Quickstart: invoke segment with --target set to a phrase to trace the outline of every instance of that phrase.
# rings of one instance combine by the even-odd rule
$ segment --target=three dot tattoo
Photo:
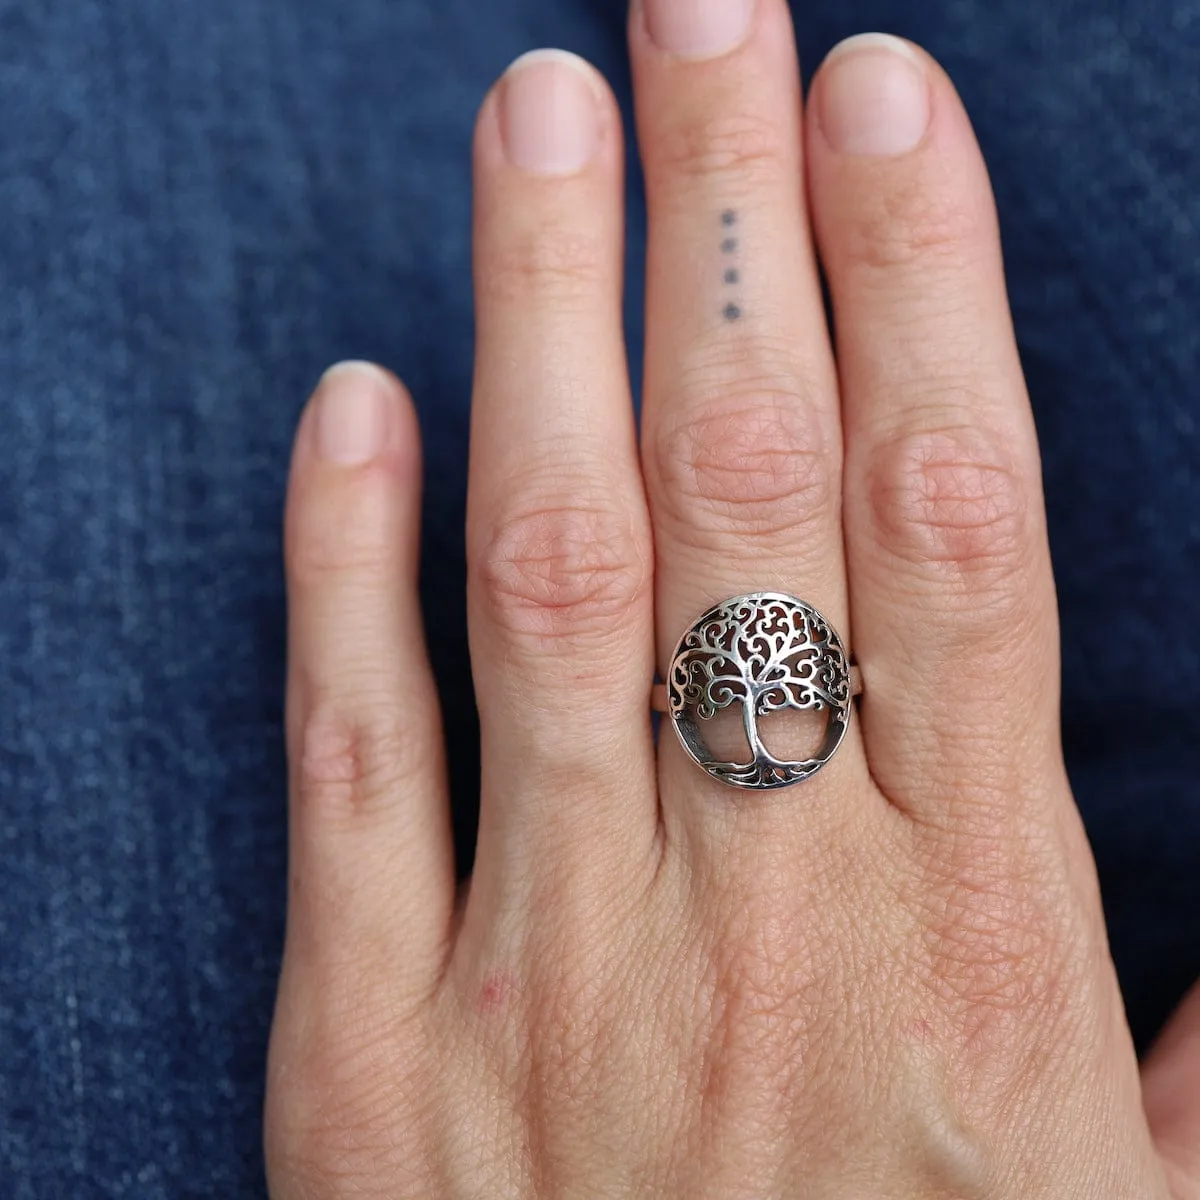
[[[726,233],[721,245],[722,254],[731,262],[724,270],[724,282],[727,287],[736,287],[741,282],[741,273],[735,258],[739,249],[739,239],[730,232],[737,225],[738,215],[733,209],[727,209],[721,213],[721,223]],[[724,306],[723,315],[726,321],[731,322],[739,320],[742,316],[742,308],[737,302],[732,300]]]

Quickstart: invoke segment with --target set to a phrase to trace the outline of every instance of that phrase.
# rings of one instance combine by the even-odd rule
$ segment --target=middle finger
[[[699,613],[733,595],[776,590],[799,596],[820,610],[849,642],[841,514],[842,442],[835,372],[805,202],[800,83],[790,18],[784,0],[734,0],[722,5],[643,0],[631,17],[631,43],[650,223],[646,301],[647,338],[643,442],[646,475],[656,538],[658,660],[663,673],[678,636]],[[674,746],[664,746],[664,816],[670,821],[672,778],[685,771],[689,792],[704,779]],[[833,765],[805,786],[808,799],[838,771]]]

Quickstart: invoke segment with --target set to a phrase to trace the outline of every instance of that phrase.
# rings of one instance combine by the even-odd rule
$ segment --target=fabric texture
[[[561,45],[595,60],[628,103],[623,0],[288,0],[0,0],[0,409],[5,447],[0,504],[0,1195],[15,1200],[124,1196],[146,1200],[263,1195],[260,1126],[263,1066],[285,915],[285,781],[281,723],[285,614],[278,531],[290,441],[301,405],[324,365],[343,357],[377,358],[406,378],[420,404],[429,462],[423,585],[455,761],[456,829],[469,868],[478,765],[465,639],[462,525],[473,324],[469,279],[469,135],[477,103],[510,59],[537,45]],[[810,68],[839,37],[875,27],[914,37],[940,58],[961,87],[996,177],[1017,326],[1041,431],[1064,630],[1066,744],[1073,781],[1098,855],[1114,946],[1135,1032],[1144,1045],[1200,968],[1200,201],[1200,0],[815,0],[796,13],[802,54]],[[633,172],[628,316],[633,357],[640,357],[644,208]]]

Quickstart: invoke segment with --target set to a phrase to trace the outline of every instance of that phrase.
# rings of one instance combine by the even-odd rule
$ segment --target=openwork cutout
[[[765,790],[787,787],[811,777],[832,758],[846,733],[853,693],[849,658],[836,632],[817,610],[797,598],[777,593],[757,593],[731,599],[709,610],[692,625],[680,640],[671,664],[668,682],[668,712],[686,752],[710,775],[739,788]],[[760,737],[759,718],[785,709],[828,712],[826,735],[815,757],[801,761],[784,761],[771,754]],[[747,763],[717,761],[704,739],[703,724],[736,704],[741,705],[745,733],[753,759]]]

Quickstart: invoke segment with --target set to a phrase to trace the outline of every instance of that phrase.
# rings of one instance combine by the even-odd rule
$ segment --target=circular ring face
[[[753,790],[770,790],[790,786],[811,777],[832,758],[846,734],[852,701],[850,660],[836,631],[815,608],[792,596],[763,592],[733,598],[706,611],[683,635],[672,658],[668,682],[668,712],[680,740],[690,757],[710,775],[735,787]],[[758,718],[786,709],[828,712],[828,722],[823,742],[815,757],[801,761],[778,760],[763,744],[759,731]],[[705,742],[703,726],[720,712],[739,705],[752,759],[745,763],[719,761]]]

